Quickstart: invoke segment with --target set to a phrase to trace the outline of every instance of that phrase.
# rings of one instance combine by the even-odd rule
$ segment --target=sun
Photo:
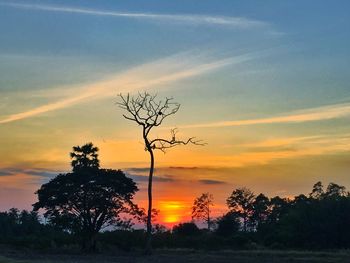
[[[182,202],[178,201],[162,201],[159,203],[160,213],[160,221],[165,224],[169,226],[171,226],[182,221],[186,221],[186,217],[188,213],[188,208],[186,204]]]
[[[179,219],[181,218],[177,215],[168,215],[164,217],[163,222],[169,224],[173,224],[178,222],[180,221]]]

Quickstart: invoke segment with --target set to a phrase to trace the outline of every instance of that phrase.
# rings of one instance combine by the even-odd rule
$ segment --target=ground
[[[210,252],[178,249],[179,250],[156,250],[152,256],[144,256],[141,251],[137,252],[118,252],[88,255],[83,255],[79,253],[43,253],[27,250],[6,249],[0,248],[0,263],[86,263],[91,263],[95,262],[102,263],[158,263],[156,262],[177,263],[185,262],[192,263],[205,263],[209,262],[222,263],[226,262],[245,263],[332,263],[341,262],[343,263],[350,262],[350,251],[337,251],[317,252],[295,251],[277,251],[265,250],[243,251],[214,251]]]

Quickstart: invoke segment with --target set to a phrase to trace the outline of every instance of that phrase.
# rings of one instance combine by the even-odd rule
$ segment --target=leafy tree
[[[77,234],[82,238],[84,250],[96,250],[96,235],[104,226],[111,225],[123,225],[124,221],[121,217],[121,214],[126,213],[136,215],[138,211],[136,206],[132,201],[134,195],[138,189],[132,179],[126,177],[122,171],[109,169],[99,169],[98,164],[97,153],[98,149],[91,144],[88,144],[81,147],[73,147],[74,151],[71,155],[72,158],[73,172],[65,174],[60,174],[42,186],[36,193],[38,196],[38,202],[33,205],[35,212],[41,208],[46,209],[44,216],[49,219],[50,223],[64,230],[67,230]]]
[[[74,146],[73,148],[73,152],[69,153],[72,160],[71,163],[72,168],[73,166],[73,171],[78,171],[82,169],[97,169],[100,167],[99,162],[100,164],[98,157],[98,150],[100,150],[91,143],[88,143],[82,146]]]
[[[320,199],[322,198],[324,194],[322,182],[321,183],[320,181],[315,184],[314,185],[311,193],[309,194],[310,198],[316,199]]]
[[[125,96],[120,94],[120,101],[118,104],[120,108],[127,112],[122,116],[128,120],[132,121],[141,126],[142,132],[142,137],[144,142],[145,150],[150,154],[150,164],[148,186],[148,198],[147,221],[147,234],[146,253],[151,254],[152,249],[151,245],[152,233],[152,191],[154,167],[155,158],[154,157],[154,150],[159,150],[163,152],[176,146],[190,144],[203,145],[193,137],[190,138],[184,141],[177,138],[177,129],[172,129],[170,139],[159,138],[151,139],[151,131],[155,128],[161,126],[166,118],[177,113],[180,107],[180,103],[173,102],[173,98],[167,98],[163,100],[157,100],[157,95],[151,95],[145,92],[131,97],[129,93]]]
[[[250,219],[252,226],[256,229],[257,229],[264,223],[265,223],[268,217],[270,210],[269,212],[270,201],[268,197],[261,193],[254,200],[252,205],[253,207],[253,212]]]
[[[278,222],[283,215],[287,213],[289,208],[290,208],[290,203],[288,199],[286,198],[282,198],[278,196],[271,198],[270,203],[270,212],[267,219],[269,223],[274,223]]]
[[[335,198],[339,197],[343,197],[349,194],[347,192],[345,187],[343,186],[341,186],[335,183],[330,183],[327,187],[327,189],[324,195],[326,196],[324,197],[335,197]]]
[[[213,206],[213,198],[212,194],[207,193],[203,193],[202,195],[194,200],[194,203],[192,209],[192,219],[196,219],[203,220],[207,223],[207,229],[210,230],[211,224],[212,224],[210,216],[210,207]]]
[[[349,192],[346,191],[346,188],[335,183],[329,183],[329,185],[327,187],[326,191],[323,190],[323,187],[322,182],[316,182],[318,183],[314,184],[312,191],[309,195],[311,198],[319,200],[323,198],[332,198],[343,197],[349,195]]]
[[[230,210],[230,211],[235,213],[241,217],[243,222],[243,231],[247,232],[248,228],[249,220],[252,215],[254,211],[254,207],[253,205],[255,197],[254,193],[253,192],[246,188],[239,188],[235,190],[234,190],[231,195],[227,198],[226,202]]]
[[[230,236],[239,231],[240,227],[239,215],[235,212],[229,212],[217,219],[216,224],[217,222],[217,226],[216,233],[221,236]]]

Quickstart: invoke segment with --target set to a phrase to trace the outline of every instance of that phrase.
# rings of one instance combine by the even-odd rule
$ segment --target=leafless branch
[[[180,140],[176,138],[177,129],[171,129],[171,139],[156,138],[152,140],[148,138],[152,128],[160,126],[166,118],[178,112],[180,108],[180,104],[173,101],[172,97],[157,101],[157,95],[152,95],[146,92],[142,93],[138,93],[135,97],[128,94],[126,96],[119,94],[120,100],[117,104],[120,108],[126,111],[126,114],[122,114],[124,118],[135,122],[139,125],[143,127],[143,137],[145,141],[145,146],[146,150],[151,150],[156,149],[165,152],[165,150],[179,145],[185,145],[189,144],[200,145],[206,145],[202,141],[194,139],[196,137],[191,137],[186,140]]]
[[[183,145],[192,144],[202,146],[206,145],[207,144],[200,140],[198,140],[194,137],[191,137],[184,141],[182,140],[178,140],[176,136],[176,135],[178,131],[175,127],[174,129],[171,129],[171,139],[165,139],[161,138],[153,139],[150,143],[151,147],[154,149],[160,150],[165,153],[166,149],[172,148],[176,146]]]

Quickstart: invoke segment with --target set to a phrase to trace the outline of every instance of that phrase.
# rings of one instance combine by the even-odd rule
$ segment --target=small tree
[[[200,197],[197,197],[194,201],[194,203],[192,209],[192,217],[193,221],[195,219],[203,220],[205,221],[207,225],[207,229],[210,230],[211,224],[212,224],[210,216],[210,207],[213,206],[213,198],[212,194],[207,193],[203,193]]]
[[[226,201],[227,204],[231,211],[232,212],[237,213],[242,218],[243,222],[243,231],[247,231],[248,230],[248,226],[249,220],[254,211],[253,208],[254,208],[253,204],[255,197],[253,193],[249,189],[245,188],[239,188],[235,190],[231,194]]]
[[[177,113],[180,107],[180,103],[173,102],[173,98],[166,98],[163,100],[157,100],[157,95],[151,95],[145,92],[131,97],[129,93],[125,96],[119,94],[120,100],[117,104],[122,109],[127,112],[122,116],[126,119],[134,122],[140,126],[142,131],[142,137],[144,142],[145,150],[150,154],[150,164],[148,186],[148,198],[147,221],[147,230],[146,253],[151,255],[152,223],[152,186],[155,160],[154,157],[154,150],[159,150],[165,153],[167,149],[177,146],[190,144],[203,145],[193,137],[191,137],[186,140],[179,140],[177,137],[177,129],[172,129],[170,139],[158,138],[152,139],[150,134],[153,129],[162,125],[164,120],[168,117]]]
[[[38,196],[38,202],[33,205],[35,212],[41,208],[46,209],[44,216],[49,219],[50,223],[62,229],[79,235],[82,240],[83,249],[89,251],[94,251],[96,248],[96,235],[104,226],[111,225],[123,225],[125,221],[119,216],[123,213],[128,213],[136,216],[138,211],[132,200],[135,193],[138,189],[132,179],[126,177],[124,173],[120,170],[100,169],[97,154],[98,149],[91,144],[87,144],[81,147],[74,147],[74,152],[71,153],[73,170],[73,173],[60,174],[42,186],[36,193]]]

